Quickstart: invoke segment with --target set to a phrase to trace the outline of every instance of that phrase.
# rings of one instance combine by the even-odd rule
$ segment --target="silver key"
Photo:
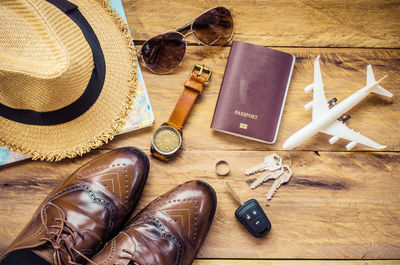
[[[271,179],[276,179],[280,177],[284,172],[284,169],[282,168],[279,169],[274,171],[268,171],[264,173],[258,178],[253,182],[252,182],[250,186],[253,190],[254,189],[259,186],[263,183]]]
[[[282,167],[284,171],[282,175],[276,179],[272,186],[271,187],[267,195],[267,199],[270,200],[273,196],[278,188],[284,183],[287,183],[290,179],[293,173],[292,172],[289,166],[290,165],[283,164]]]
[[[250,168],[245,171],[245,175],[250,175],[256,173],[260,171],[266,170],[273,171],[278,169],[282,167],[282,158],[278,155],[276,153],[272,153],[274,154],[269,155],[264,158],[264,162],[254,166]]]

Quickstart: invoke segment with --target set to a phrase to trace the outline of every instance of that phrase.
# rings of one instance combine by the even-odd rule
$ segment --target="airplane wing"
[[[322,78],[319,61],[319,56],[318,56],[315,61],[314,66],[314,78],[313,89],[312,116],[312,120],[315,120],[325,115],[325,113],[329,111],[329,107],[327,101],[323,87]]]
[[[342,138],[347,140],[351,142],[345,147],[349,150],[353,147],[358,143],[377,149],[382,149],[386,147],[379,144],[364,136],[357,132],[356,132],[348,127],[343,123],[339,121],[336,121],[328,127],[321,131],[322,132],[333,136],[338,138]]]

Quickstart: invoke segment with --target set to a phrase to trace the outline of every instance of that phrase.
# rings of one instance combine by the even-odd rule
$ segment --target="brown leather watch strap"
[[[166,155],[160,154],[156,151],[155,150],[151,150],[151,154],[157,158],[163,161],[167,161],[169,160],[168,157],[164,156]]]
[[[192,72],[190,79],[185,82],[184,86],[185,88],[176,105],[167,123],[168,125],[172,126],[178,130],[181,130],[184,123],[192,107],[198,96],[202,93],[204,85],[207,79],[207,77],[197,74],[199,73]]]

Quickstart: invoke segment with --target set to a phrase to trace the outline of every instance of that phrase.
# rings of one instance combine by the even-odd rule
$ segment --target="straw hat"
[[[38,159],[54,161],[83,154],[108,142],[125,122],[136,90],[136,60],[131,38],[127,30],[127,26],[111,8],[107,0],[0,0],[0,143],[7,146],[10,150]]]

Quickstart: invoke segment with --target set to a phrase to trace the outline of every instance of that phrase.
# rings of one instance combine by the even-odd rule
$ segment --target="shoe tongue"
[[[53,210],[58,207],[51,204],[44,206],[43,213],[44,222],[43,224],[48,230],[49,234],[54,235],[55,239],[59,234],[59,239],[64,238],[64,244],[67,244],[68,246],[72,246],[71,239],[62,233],[63,229],[61,221],[65,219],[65,214],[60,210]],[[54,261],[55,250],[51,246],[51,245],[47,240],[45,244],[32,249],[33,252],[42,257],[45,258],[48,262],[53,263]],[[62,262],[65,262],[63,255],[61,255]],[[49,209],[53,208],[52,210]]]
[[[40,246],[32,249],[32,253],[33,252],[39,256],[45,259],[51,264],[55,263],[54,262],[54,250],[48,246],[46,245],[42,246]]]
[[[59,233],[60,233],[61,226],[60,228],[61,223],[60,222],[55,220],[61,220],[65,217],[62,212],[58,210],[54,210],[54,208],[51,212],[49,209],[55,207],[50,204],[49,205],[45,205],[42,211],[43,211],[43,227],[47,227],[48,231],[49,232],[55,235]],[[46,242],[45,244],[32,249],[33,252],[42,257],[46,259],[48,262],[53,263],[54,261],[54,249],[50,247],[49,242],[43,241]],[[44,237],[46,237],[45,234]]]
[[[147,264],[181,264],[185,257],[193,256],[189,253],[194,253],[194,249],[181,227],[170,217],[159,211],[157,211],[151,214],[151,217],[144,217],[134,222],[133,225],[126,229],[127,233],[133,236],[136,242],[136,246],[135,255],[137,255],[137,262]]]

